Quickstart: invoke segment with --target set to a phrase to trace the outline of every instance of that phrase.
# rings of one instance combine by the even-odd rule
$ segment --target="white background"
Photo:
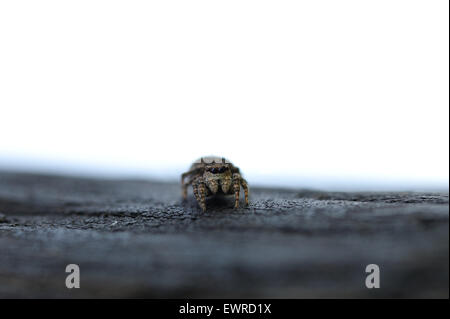
[[[0,1],[0,168],[50,171],[58,173],[175,178],[199,156],[213,154],[225,156],[240,166],[250,183],[336,189],[448,189],[449,141],[449,6],[448,0],[330,1],[94,1],[14,1]]]

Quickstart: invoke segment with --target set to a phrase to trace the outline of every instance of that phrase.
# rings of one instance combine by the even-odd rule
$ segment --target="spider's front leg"
[[[244,190],[245,198],[245,205],[248,206],[249,204],[249,199],[248,201],[249,193],[248,184],[246,180],[245,179],[241,177],[241,184]]]
[[[184,200],[187,199],[187,194],[188,186],[192,184],[195,178],[194,176],[200,172],[200,170],[199,168],[195,168],[191,170],[182,174],[181,177],[182,191],[182,195]],[[187,182],[183,181],[189,176],[190,177]]]
[[[199,204],[204,213],[206,210],[206,186],[204,182],[202,177],[196,177],[192,183],[194,195]]]
[[[240,190],[241,184],[244,189],[245,199],[245,203],[247,207],[248,203],[248,185],[245,179],[238,173],[234,173],[232,179],[233,190],[235,194],[235,208],[239,207]]]

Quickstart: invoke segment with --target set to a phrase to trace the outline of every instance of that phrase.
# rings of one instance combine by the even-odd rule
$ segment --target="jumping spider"
[[[235,194],[235,208],[239,207],[240,186],[243,187],[245,195],[245,204],[248,205],[248,185],[246,180],[241,175],[238,168],[224,158],[212,157],[204,157],[194,162],[191,166],[188,172],[183,173],[181,177],[182,189],[182,195],[185,200],[187,197],[187,193],[188,185],[192,184],[194,195],[200,206],[203,211],[206,211],[206,197],[211,195],[222,194]],[[188,178],[186,182],[184,178]]]

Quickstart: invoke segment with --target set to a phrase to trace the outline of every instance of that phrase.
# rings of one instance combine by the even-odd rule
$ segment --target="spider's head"
[[[230,171],[230,168],[228,164],[214,164],[206,167],[205,170],[206,171],[216,176],[220,176],[222,174],[226,173]]]
[[[226,163],[224,159],[219,163],[212,162],[205,165],[205,168],[203,176],[206,184],[213,194],[217,193],[220,187],[223,193],[227,194],[230,190],[232,178],[231,167],[229,163]]]

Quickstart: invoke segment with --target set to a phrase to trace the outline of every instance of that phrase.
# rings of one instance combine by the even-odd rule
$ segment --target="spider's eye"
[[[218,171],[218,169],[214,167],[209,170],[214,174],[216,174]]]
[[[226,171],[226,167],[221,167],[219,170],[220,173],[222,173]]]

